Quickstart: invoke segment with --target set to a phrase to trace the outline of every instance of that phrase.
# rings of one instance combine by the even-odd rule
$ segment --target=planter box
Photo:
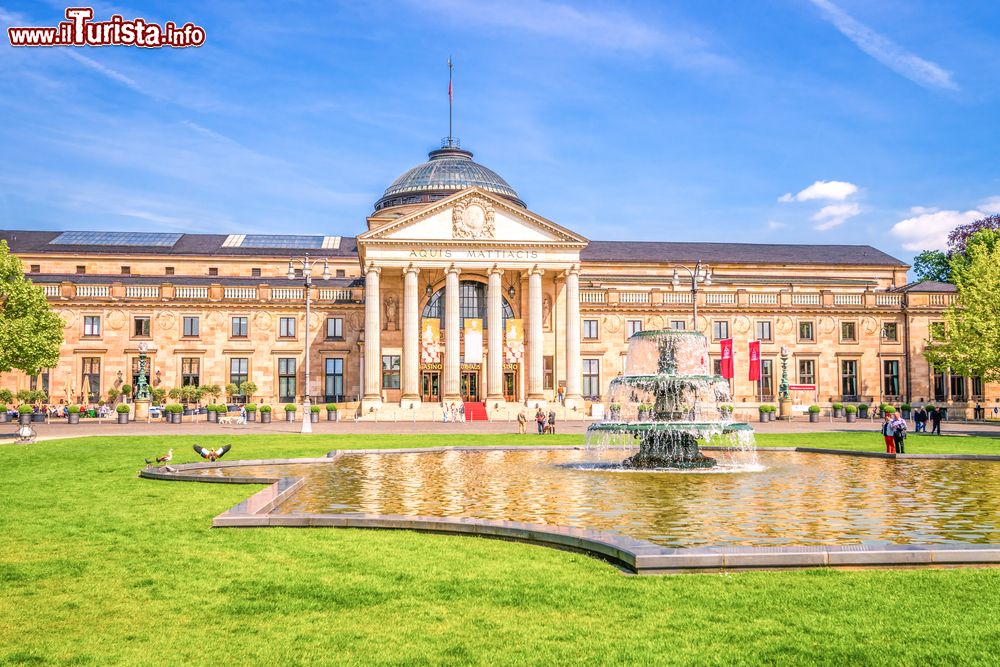
[[[817,423],[819,420],[819,414],[817,413],[809,413],[809,422],[812,423]]]
[[[0,413],[0,423],[8,423],[10,420],[10,414],[5,411],[1,412]]]
[[[218,421],[219,413],[213,410],[207,413],[207,421],[211,423],[217,423]]]
[[[904,409],[903,411],[902,409],[902,419],[907,420],[911,419],[911,411],[909,410]]]
[[[264,412],[266,413],[261,413],[261,420],[260,418],[261,423],[271,423],[272,415],[272,413],[268,412]]]
[[[337,421],[337,417],[338,411],[332,411],[328,410],[327,413],[327,421]]]
[[[189,408],[184,408],[182,414],[184,416],[189,416],[196,413],[195,412]]]
[[[776,412],[769,412],[768,415],[768,421],[775,421],[777,414]]]
[[[765,423],[769,421],[768,414],[769,413],[759,413],[759,422],[761,423]]]
[[[21,425],[29,425],[32,420],[32,414],[18,414],[18,423]]]
[[[856,422],[857,417],[857,413],[849,413],[851,414],[846,414],[846,422],[848,423],[852,423]]]
[[[78,413],[69,413],[67,416],[67,424],[79,424],[80,414]]]
[[[44,423],[45,419],[45,413],[31,413],[31,421],[35,423]]]
[[[843,408],[834,408],[833,411],[833,417],[838,418],[843,417],[845,413],[844,412]]]
[[[246,419],[248,423],[251,422],[255,422],[257,414],[256,411],[251,412],[249,410],[246,414]]]
[[[178,424],[182,423],[182,413],[169,413],[170,419],[170,424]]]
[[[117,414],[117,424],[129,424],[129,413],[121,413]]]
[[[295,418],[295,412],[285,412],[287,422],[294,422]]]
[[[867,408],[863,408],[865,409],[859,409],[857,413],[859,417],[863,419],[868,418],[868,412],[869,412]]]
[[[318,412],[311,412],[310,415],[310,422],[313,423],[317,423],[319,422],[319,418],[320,416]]]

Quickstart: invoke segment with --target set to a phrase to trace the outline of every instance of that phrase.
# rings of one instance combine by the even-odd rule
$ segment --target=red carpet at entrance
[[[466,421],[488,421],[485,403],[481,402],[464,402],[465,417]]]

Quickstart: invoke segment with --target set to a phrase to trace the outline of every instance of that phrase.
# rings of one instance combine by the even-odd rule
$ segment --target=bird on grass
[[[224,445],[224,446],[217,449],[209,449],[195,444],[193,447],[194,451],[199,454],[203,458],[214,462],[226,454],[231,448],[231,444]]]
[[[173,457],[173,450],[174,449],[170,448],[167,453],[161,456],[157,457],[153,460],[146,458],[145,461],[147,466],[151,466],[155,463],[158,464],[165,465],[171,461]]]

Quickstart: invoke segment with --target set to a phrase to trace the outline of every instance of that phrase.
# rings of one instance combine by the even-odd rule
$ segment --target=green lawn
[[[0,664],[360,664],[575,663],[992,664],[1000,663],[1000,569],[974,569],[758,572],[650,577],[625,576],[599,560],[546,548],[482,539],[391,532],[321,529],[210,529],[211,519],[260,487],[141,480],[135,477],[143,458],[174,445],[178,462],[195,459],[190,444],[233,442],[235,458],[315,456],[334,448],[467,444],[538,443],[542,439],[507,436],[289,436],[94,438],[0,447]],[[831,443],[861,446],[863,434],[832,434]],[[764,436],[760,445],[789,445],[796,436]],[[974,448],[987,444],[968,437],[946,446]],[[556,436],[544,442],[578,443],[580,436]]]
[[[757,434],[756,439],[759,447],[808,447],[849,450],[885,452],[885,447],[883,439],[879,431],[875,429],[871,432],[822,432],[803,434]],[[1000,454],[1000,438],[943,435],[937,436],[910,433],[906,439],[905,448],[907,454],[967,454],[996,455]]]

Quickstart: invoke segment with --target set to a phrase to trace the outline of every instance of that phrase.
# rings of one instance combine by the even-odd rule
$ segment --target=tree
[[[982,231],[993,231],[1000,230],[1000,214],[994,214],[967,224],[957,226],[949,233],[948,240],[948,245],[950,254],[961,254],[965,252],[969,241],[974,235]]]
[[[248,380],[241,383],[239,386],[240,393],[244,396],[248,402],[252,397],[258,390],[257,385],[253,382]]]
[[[925,250],[916,256],[914,260],[913,269],[918,279],[922,281],[927,280],[943,282],[950,282],[951,276],[951,270],[949,257],[945,252],[938,250]]]
[[[1000,381],[1000,281],[1000,230],[987,229],[971,235],[965,242],[964,252],[952,256],[950,264],[952,281],[957,289],[958,297],[945,314],[945,335],[943,340],[930,342],[925,353],[930,363],[939,368],[949,368],[955,373],[981,376],[986,383]]]
[[[42,289],[26,278],[20,258],[11,254],[6,241],[0,241],[0,323],[0,372],[8,372],[13,369],[18,369],[29,375],[36,375],[41,369],[55,367],[59,359],[59,348],[63,341],[64,321],[50,309]]]

